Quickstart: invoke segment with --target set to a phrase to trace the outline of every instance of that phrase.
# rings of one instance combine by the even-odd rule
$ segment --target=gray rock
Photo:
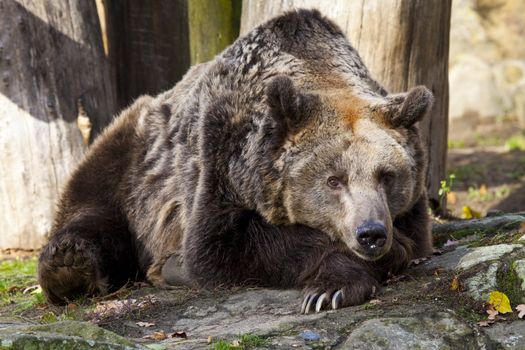
[[[196,306],[190,306],[182,313],[184,317],[176,321],[173,328],[187,332],[191,337],[192,342],[196,342],[197,346],[205,346],[208,337],[221,338],[233,338],[241,334],[249,334],[266,335],[280,332],[285,328],[290,328],[295,325],[317,320],[327,316],[326,312],[308,315],[299,315],[301,294],[298,290],[263,290],[259,289],[240,293],[232,296],[222,303],[215,306],[205,306],[201,308]],[[184,345],[184,349],[191,349],[190,345]]]
[[[498,117],[504,115],[516,116],[525,123],[525,86],[524,82],[525,64],[525,48],[522,44],[525,18],[522,14],[525,9],[525,3],[521,0],[487,1],[471,0],[453,0],[452,5],[449,60],[450,100],[450,129],[454,134],[457,119],[462,117],[471,118]]]
[[[435,224],[432,225],[432,231],[434,238],[440,239],[444,241],[452,236],[453,237],[483,236],[492,234],[497,231],[502,231],[509,232],[519,228],[522,223],[525,222],[525,213],[521,212],[520,213],[508,214],[486,217],[478,219],[452,221],[447,223]]]
[[[457,57],[456,63],[450,69],[449,77],[450,87],[450,103],[449,114],[452,119],[468,116],[474,116],[478,118],[494,118],[503,115],[510,107],[506,102],[496,84],[495,77],[490,64],[475,56],[465,54]]]
[[[499,348],[507,349],[512,350],[521,350],[525,349],[525,322],[520,320],[509,323],[496,323],[490,327],[484,328],[484,331],[491,340],[499,345],[498,349]]]
[[[513,266],[514,269],[518,276],[522,281],[521,286],[521,288],[525,295],[525,259],[521,260],[518,260],[514,261]]]
[[[312,348],[309,344],[304,341],[300,340],[295,336],[283,336],[275,339],[271,342],[271,344],[272,348],[281,349],[312,349]]]
[[[462,257],[468,254],[472,250],[464,246],[458,246],[455,250],[448,252],[438,256],[432,257],[432,259],[426,262],[421,265],[422,268],[431,270],[437,268],[443,268],[448,270],[452,270],[456,269]]]
[[[520,244],[500,244],[496,245],[479,247],[473,249],[461,258],[457,267],[459,269],[463,269],[465,270],[478,264],[489,261],[496,260],[500,258],[504,255],[509,253],[516,249],[524,247]]]
[[[496,277],[499,264],[497,263],[492,263],[488,269],[480,272],[475,275],[467,280],[466,284],[468,288],[468,293],[475,299],[480,301],[484,301],[488,300],[489,295],[490,291],[497,290],[497,277]]]
[[[308,330],[304,330],[300,335],[300,337],[306,341],[317,341],[321,339],[321,336],[316,332]]]
[[[60,350],[64,349],[87,350],[99,349],[104,350],[147,350],[144,346],[132,342],[116,334],[101,328],[88,322],[70,321],[65,321],[43,325],[21,325],[10,327],[5,327],[0,329],[0,349],[5,350],[31,349],[46,350]]]
[[[448,313],[442,312],[428,316],[372,319],[364,322],[353,331],[341,347],[343,349],[395,350],[410,349],[479,349],[475,334],[471,328],[458,320]]]

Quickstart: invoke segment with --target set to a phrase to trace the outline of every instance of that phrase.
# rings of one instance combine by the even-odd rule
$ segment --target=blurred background
[[[436,101],[431,117],[421,124],[430,159],[427,185],[430,195],[430,205],[437,217],[473,218],[500,211],[516,212],[525,210],[525,0],[328,0],[157,0],[143,1],[121,0],[0,0],[0,223],[0,250],[5,251],[38,249],[43,243],[51,225],[56,201],[68,177],[98,133],[124,108],[142,94],[156,94],[172,87],[193,64],[210,60],[237,38],[265,20],[291,9],[301,7],[316,8],[340,25],[360,54],[374,77],[392,92],[405,91],[415,85],[426,85],[435,93]]]
[[[448,148],[448,183],[451,175],[455,176],[448,198],[448,207],[454,215],[461,217],[479,216],[491,211],[517,212],[525,210],[525,189],[524,185],[525,165],[525,0],[453,0],[450,34],[449,73],[450,94]]]

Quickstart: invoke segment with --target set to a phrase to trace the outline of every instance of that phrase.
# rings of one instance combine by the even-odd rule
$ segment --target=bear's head
[[[274,166],[278,168],[282,180],[278,191],[281,210],[276,210],[264,216],[276,223],[298,223],[322,230],[334,238],[342,241],[358,256],[366,260],[377,260],[390,249],[393,238],[393,224],[396,218],[410,210],[425,191],[426,157],[422,148],[417,123],[426,115],[432,104],[433,97],[430,91],[423,87],[417,87],[406,93],[382,96],[378,94],[362,95],[356,94],[349,88],[322,89],[306,93],[300,92],[289,78],[281,76],[272,80],[266,91],[270,114],[276,123],[276,150]]]

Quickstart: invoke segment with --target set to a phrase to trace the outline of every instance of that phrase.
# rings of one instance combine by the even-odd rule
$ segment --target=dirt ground
[[[468,218],[469,212],[478,215],[484,216],[488,213],[496,211],[511,212],[525,211],[525,138],[524,128],[512,120],[502,120],[489,122],[469,121],[452,122],[449,130],[448,177],[447,185],[450,185],[450,175],[454,176],[453,182],[448,195],[448,208],[454,216],[461,218]]]

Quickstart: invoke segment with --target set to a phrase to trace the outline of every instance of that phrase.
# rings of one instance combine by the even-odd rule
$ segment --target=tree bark
[[[188,2],[190,45],[191,64],[195,64],[205,62],[212,59],[235,40],[239,33],[241,4],[241,0],[196,0]]]
[[[182,77],[191,65],[210,60],[236,39],[239,31],[241,0],[152,0],[144,1],[122,0],[96,0],[102,23],[106,47],[112,64],[112,72],[116,86],[119,107],[123,108],[131,103],[134,99],[143,94],[153,95],[170,88]]]
[[[189,34],[188,19],[188,2],[184,0],[153,0],[143,1],[121,0],[97,0],[99,7],[99,12],[106,20],[102,27],[106,30],[106,44],[110,60],[116,88],[119,108],[124,108],[140,95],[147,94],[154,95],[170,88],[181,78],[190,66]]]
[[[101,45],[101,35],[94,2],[86,1],[46,0],[41,1],[21,0],[2,0],[0,4],[0,77],[0,221],[2,225],[0,236],[0,248],[13,248],[34,249],[40,247],[50,227],[57,197],[68,176],[83,154],[90,139],[110,121],[114,110],[114,94],[109,80],[108,67]]]
[[[438,193],[441,180],[445,179],[448,123],[448,56],[451,0],[339,0],[329,1],[307,0],[277,0],[273,1],[255,0],[243,0],[241,23],[241,34],[246,33],[255,26],[287,10],[298,8],[316,8],[339,25],[358,51],[374,78],[391,92],[402,92],[418,85],[425,85],[434,93],[435,103],[429,117],[422,122],[420,126],[429,156],[429,166],[427,176],[427,186],[433,207],[439,206],[440,200]]]

